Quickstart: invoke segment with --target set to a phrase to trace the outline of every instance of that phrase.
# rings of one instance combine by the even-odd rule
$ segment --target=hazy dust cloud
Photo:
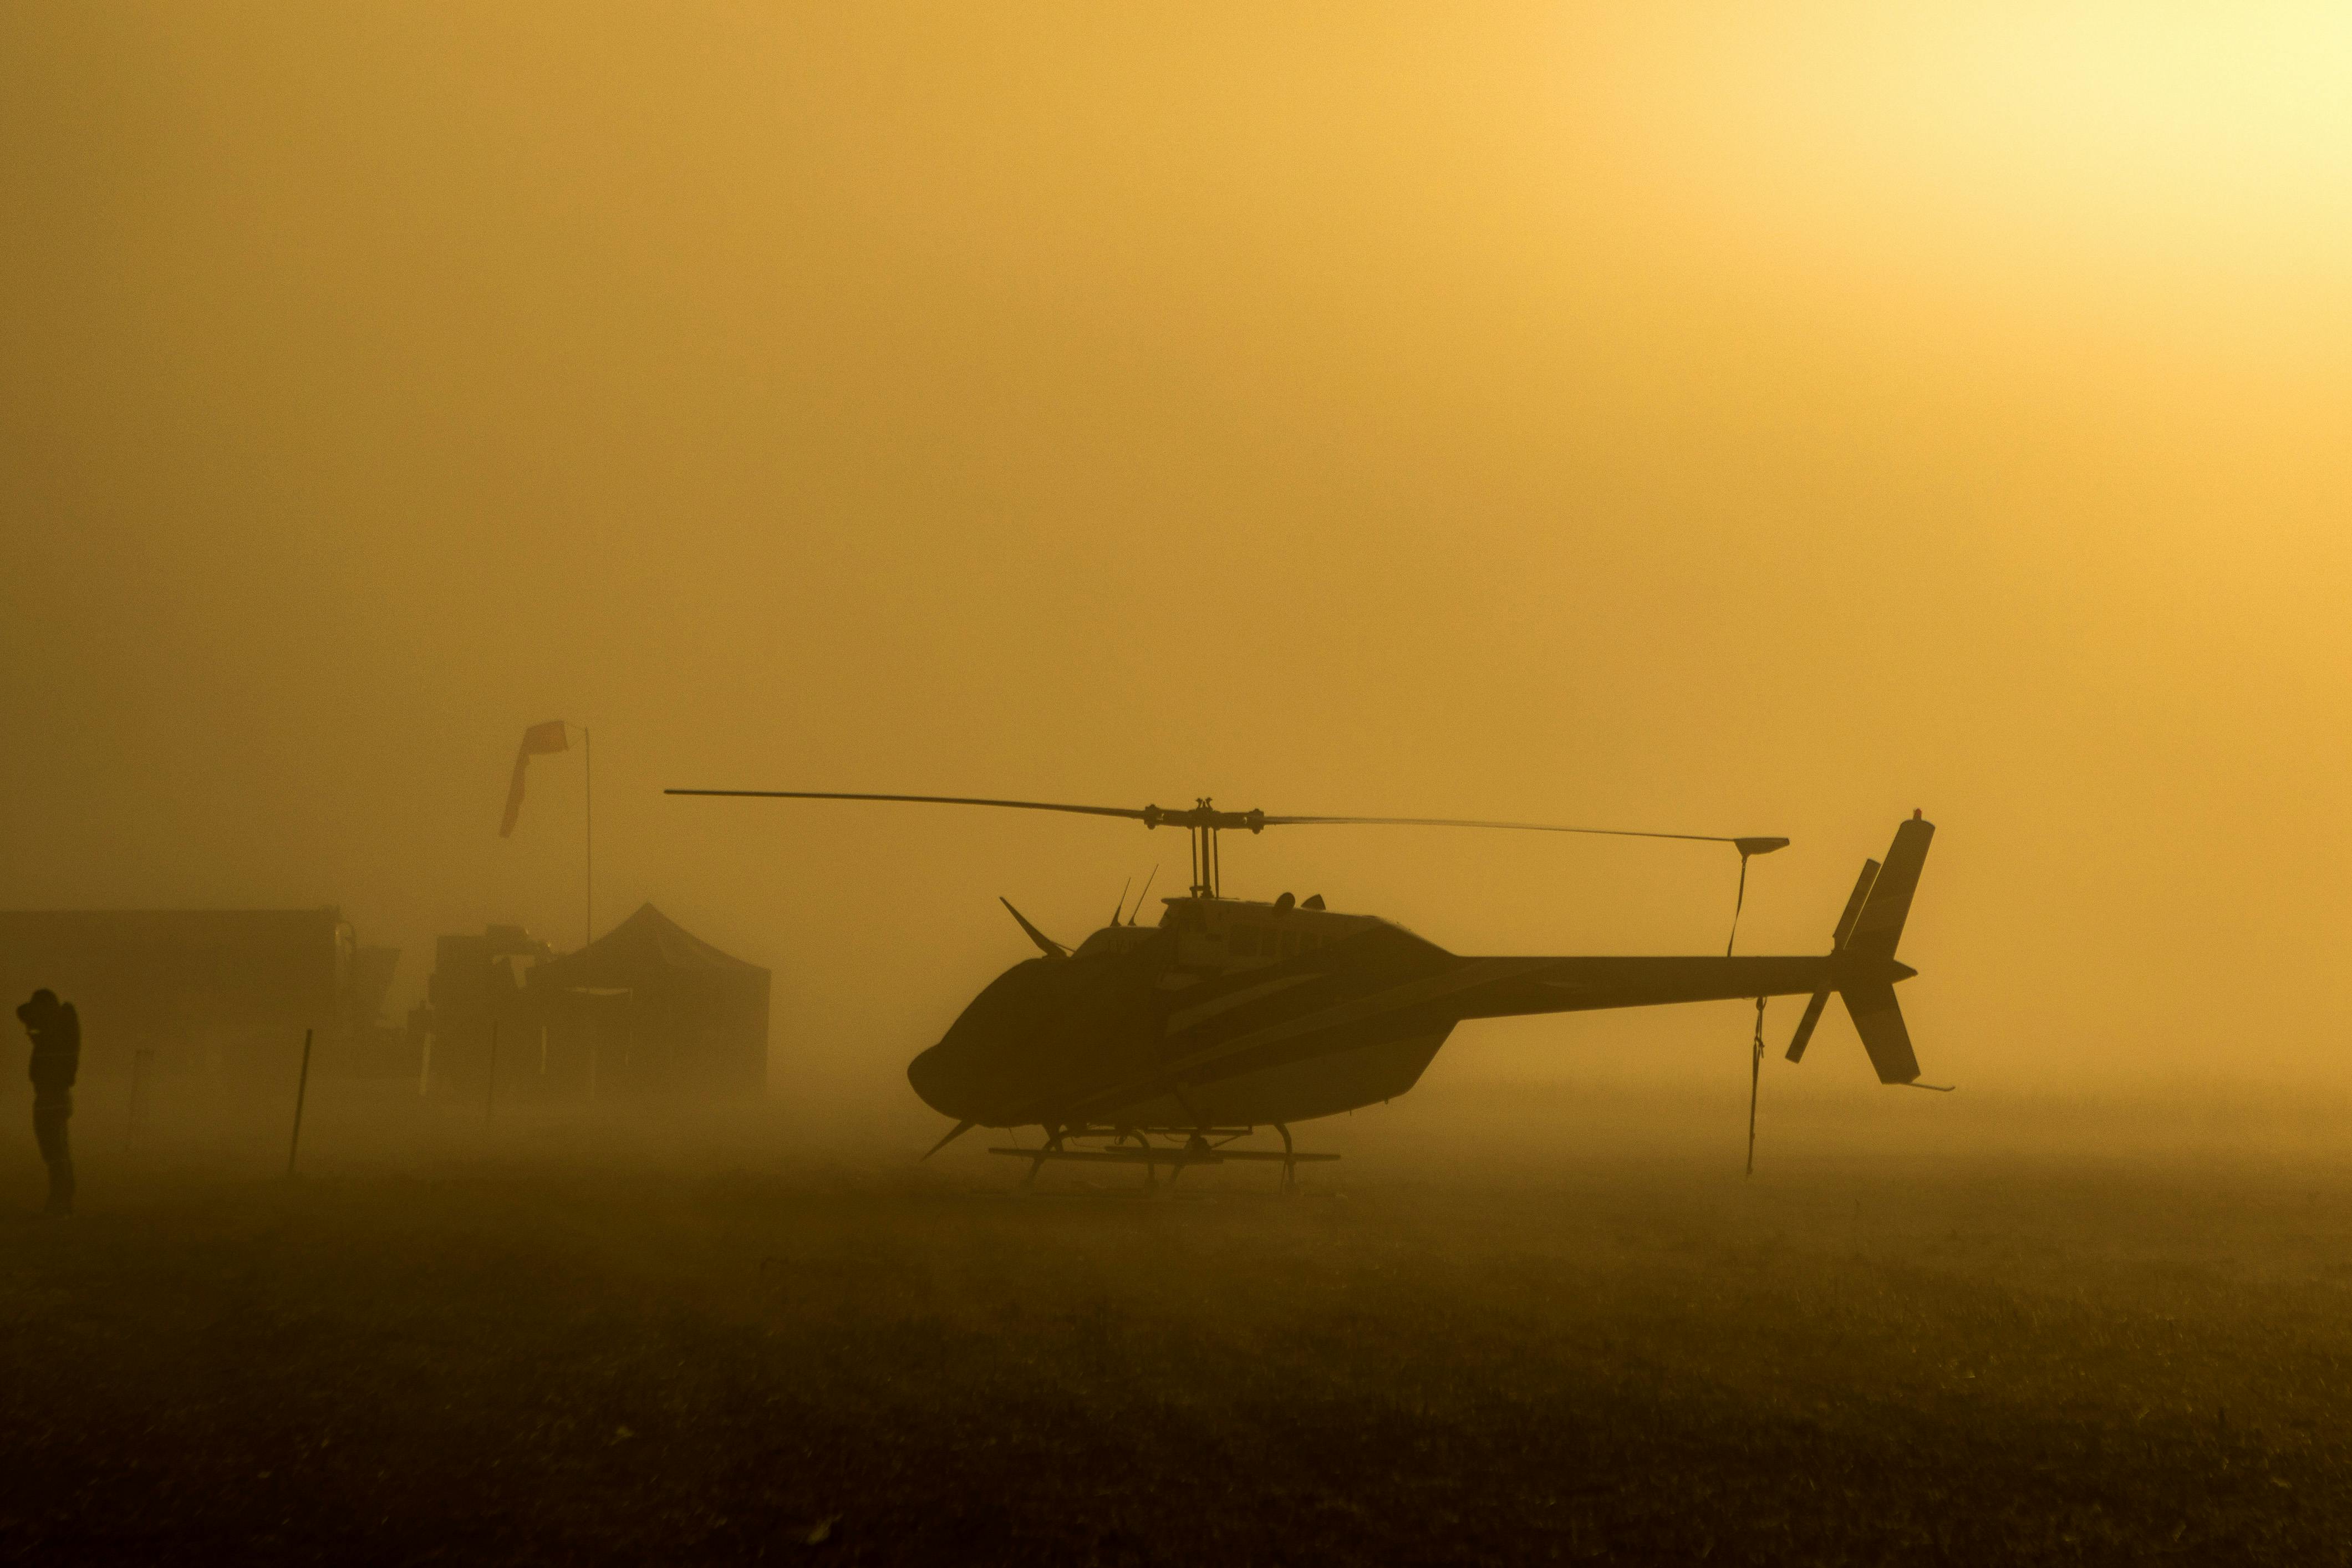
[[[298,1077],[306,1000],[261,999],[243,1075],[143,1068],[86,993],[75,1216],[41,1221],[20,1055],[0,1063],[0,1559],[35,1561],[1517,1562],[2321,1562],[2352,1541],[2347,889],[2352,887],[2352,13],[2325,5],[831,5],[562,3],[0,7],[0,911],[271,910],[390,989],[328,1030],[394,1067]],[[665,786],[867,791],[1788,836],[1748,870],[1739,952],[1821,955],[1862,861],[1917,810],[1937,832],[1902,941],[1903,1009],[1933,1094],[1882,1091],[1835,1008],[1800,1068],[1780,1059],[1796,1005],[1767,1010],[1755,1178],[1743,1179],[1752,1006],[1739,1002],[1465,1025],[1410,1095],[1302,1125],[1303,1192],[1278,1197],[1278,1168],[1053,1167],[1030,1188],[985,1128],[919,1163],[945,1127],[904,1076],[983,984],[1034,952],[998,897],[1065,944],[1187,879],[1183,834],[1089,817],[664,796]],[[1224,890],[1383,916],[1459,954],[1720,954],[1740,863],[1726,845],[1304,826],[1223,838]],[[768,1034],[767,1093],[694,1104],[599,1092],[631,982],[571,984],[502,1048],[587,1093],[499,1099],[497,1013],[482,1011],[482,1078],[400,1057],[442,937],[548,963],[652,902],[639,937],[718,974],[675,1037]],[[560,720],[566,749],[533,756],[513,836],[497,832],[519,736]]]
[[[1181,845],[1128,825],[666,800],[665,784],[871,789],[1568,821],[1793,837],[1750,882],[1746,950],[1819,951],[1855,866],[1916,806],[1944,828],[1906,942],[1906,1006],[1931,1078],[2020,1092],[2345,1086],[2347,698],[2352,220],[2343,17],[2284,4],[2214,14],[1790,6],[1735,17],[1596,6],[1170,15],[764,6],[16,7],[0,24],[0,483],[10,540],[0,591],[0,885],[12,907],[340,905],[366,939],[405,950],[394,1004],[415,1000],[434,935],[514,920],[566,946],[585,926],[579,759],[542,759],[515,839],[492,833],[515,735],[558,716],[593,729],[597,922],[647,900],[777,974],[773,1085],[843,1106],[896,1104],[904,1060],[1022,946],[997,894],[1067,942],[1104,920],[1128,877],[1181,882]],[[1708,952],[1723,939],[1734,867],[1713,849],[1329,831],[1230,845],[1228,886],[1385,914],[1459,952]],[[1738,1075],[1746,1020],[1730,1009],[1464,1029],[1432,1079]],[[1844,1037],[1768,1087],[1790,1096],[1868,1083]]]

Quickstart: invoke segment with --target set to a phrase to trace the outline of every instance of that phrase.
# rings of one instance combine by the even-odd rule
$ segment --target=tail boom
[[[1442,1005],[1456,1020],[1802,994],[1810,998],[1786,1055],[1800,1061],[1833,992],[1842,997],[1880,1081],[1892,1085],[1916,1083],[1920,1071],[1893,986],[1916,973],[1895,956],[1935,827],[1916,816],[1899,826],[1885,861],[1866,861],[1839,920],[1829,954],[1820,956],[1655,957],[1570,957],[1523,960],[1464,960],[1465,964],[1497,966],[1494,977],[1465,986]]]
[[[1702,957],[1566,957],[1544,961],[1524,973],[1486,985],[1449,1010],[1462,1020],[1810,994],[1827,983],[1831,960],[1817,956]]]

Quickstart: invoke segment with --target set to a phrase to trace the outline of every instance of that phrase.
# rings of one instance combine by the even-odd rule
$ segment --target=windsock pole
[[[585,929],[583,934],[583,945],[593,941],[593,738],[588,728],[582,725],[584,793],[583,826]]]

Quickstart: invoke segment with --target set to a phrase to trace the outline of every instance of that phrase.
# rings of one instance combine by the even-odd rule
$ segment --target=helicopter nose
[[[926,1104],[942,1114],[961,1120],[971,1118],[973,1110],[970,1077],[943,1042],[921,1052],[909,1064],[906,1073],[911,1088]]]
[[[1038,958],[1025,961],[1003,973],[967,1005],[937,1044],[919,1055],[908,1067],[908,1079],[917,1095],[934,1110],[958,1120],[1000,1126],[1009,1093],[1018,1098],[1020,1086],[1034,1075],[1023,1065],[1043,1023],[1061,998],[1051,984],[1068,964],[1063,960]]]

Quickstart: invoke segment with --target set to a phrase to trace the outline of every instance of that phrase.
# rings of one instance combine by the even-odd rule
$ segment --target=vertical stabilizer
[[[1881,1083],[1889,1085],[1908,1084],[1919,1078],[1919,1068],[1892,984],[1881,983],[1845,989],[1840,993]]]
[[[1787,1059],[1801,1061],[1833,988],[1841,995],[1881,1083],[1892,1085],[1916,1084],[1920,1068],[1894,989],[1894,982],[1914,973],[1894,958],[1909,911],[1935,826],[1916,814],[1900,825],[1884,863],[1866,861],[1833,934],[1828,975],[1811,997],[1788,1047]]]
[[[1915,893],[1935,826],[1916,816],[1901,825],[1845,946],[1853,954],[1890,961],[1895,954]]]

